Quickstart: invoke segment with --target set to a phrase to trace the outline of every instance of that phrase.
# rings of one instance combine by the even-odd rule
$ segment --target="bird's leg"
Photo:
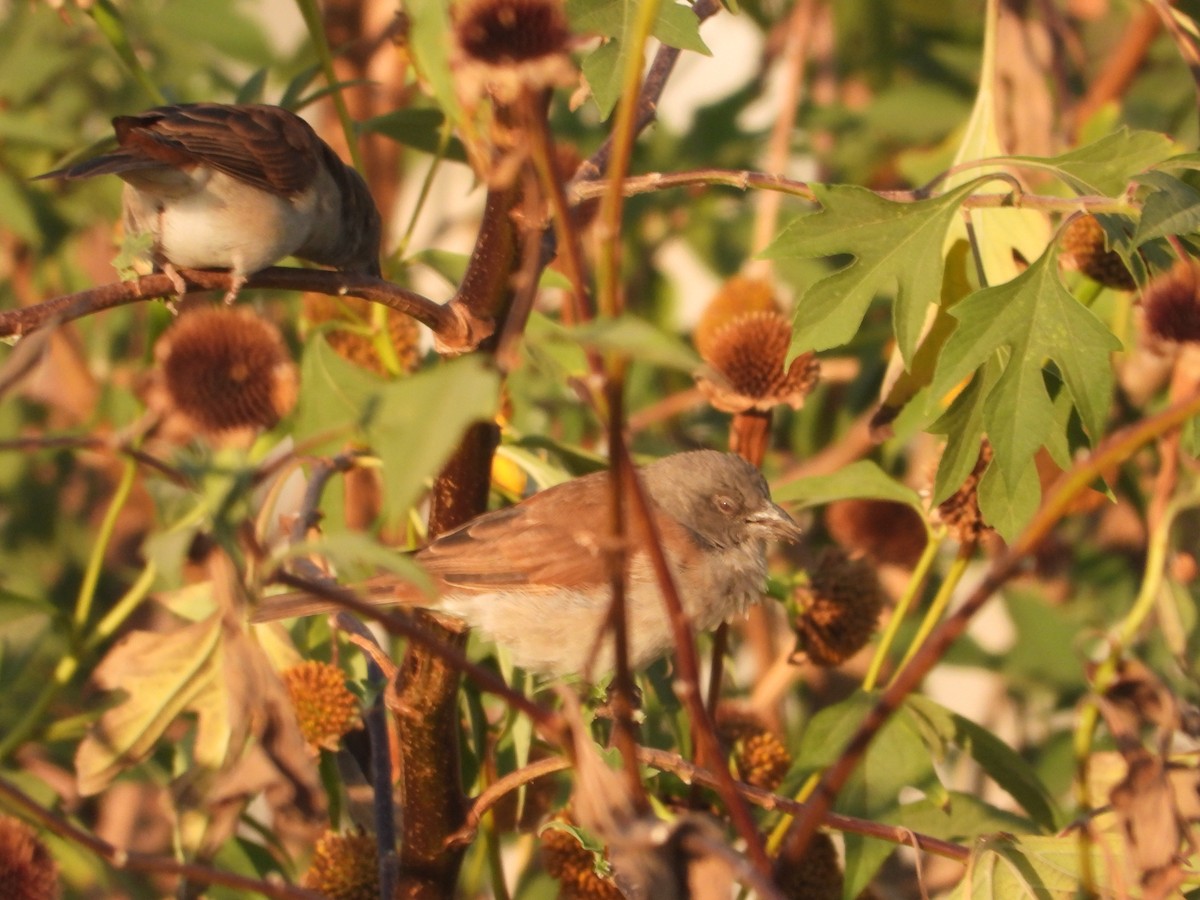
[[[231,305],[235,300],[247,280],[247,276],[240,273],[234,273],[233,280],[230,287],[225,294],[223,300],[226,305]]]

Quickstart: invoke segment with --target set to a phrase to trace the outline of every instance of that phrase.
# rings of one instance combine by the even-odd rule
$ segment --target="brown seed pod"
[[[242,429],[270,428],[294,406],[297,394],[296,368],[278,329],[246,308],[208,307],[181,315],[175,324],[163,334],[154,347],[169,408],[187,418],[200,431],[211,437]]]
[[[767,280],[736,275],[726,280],[707,304],[695,328],[694,341],[699,354],[707,359],[711,352],[716,334],[733,320],[747,313],[760,312],[779,312],[780,308],[772,284]]]
[[[52,900],[60,895],[57,864],[47,848],[32,828],[17,818],[0,814],[0,895],[7,900]]]
[[[611,880],[596,873],[595,854],[583,846],[573,834],[561,828],[547,827],[540,834],[542,860],[547,873],[560,882],[562,887],[559,897],[563,900],[623,900],[624,896]]]
[[[982,533],[991,528],[982,519],[978,501],[978,485],[983,473],[992,459],[992,450],[989,442],[984,441],[981,446],[979,457],[975,466],[960,488],[937,507],[936,514],[960,543],[972,542],[978,540]]]
[[[837,850],[831,837],[826,832],[817,832],[813,837],[804,854],[797,862],[781,861],[776,865],[776,880],[784,896],[796,900],[841,900],[844,888],[844,878]]]
[[[1062,237],[1064,251],[1072,258],[1077,269],[1098,283],[1117,290],[1132,290],[1137,284],[1120,255],[1107,249],[1105,231],[1094,215],[1082,215],[1072,220],[1065,230]]]
[[[824,511],[824,523],[834,540],[852,555],[862,555],[877,563],[886,563],[913,568],[924,550],[927,538],[926,530],[921,516],[911,507],[905,504],[882,500],[855,498],[831,502]]]
[[[372,309],[378,306],[356,297],[335,297],[317,294],[306,294],[304,300],[305,317],[310,326],[322,326],[323,333],[332,348],[343,358],[380,376],[393,374],[381,358],[376,338],[368,332],[372,325]],[[420,359],[420,331],[416,321],[410,317],[392,310],[384,310],[387,339],[394,351],[400,372],[407,373],[415,369]]]
[[[791,339],[791,327],[783,316],[773,310],[740,314],[718,330],[713,336],[703,357],[711,369],[698,377],[698,386],[715,408],[727,412],[767,411],[777,405],[786,404],[798,409],[815,386],[819,375],[819,363],[812,353],[800,354],[785,370],[784,365]]]
[[[731,752],[732,760],[740,779],[749,784],[771,791],[779,787],[792,764],[791,756],[786,746],[761,720],[751,712],[728,705],[721,705],[716,713],[716,728],[718,736]]]
[[[296,713],[302,735],[311,748],[336,749],[341,737],[358,725],[360,715],[359,701],[347,687],[344,673],[336,666],[321,661],[308,661],[284,670],[281,676]]]
[[[488,93],[502,102],[511,102],[524,91],[534,92],[571,83],[576,74],[569,55],[572,37],[562,0],[459,0],[452,9],[454,46],[453,55],[460,90],[466,99],[474,100]]]
[[[331,900],[375,900],[379,897],[378,856],[377,843],[375,837],[361,832],[342,834],[327,832],[318,839],[311,862],[301,879],[301,886],[321,892]]]
[[[1200,342],[1200,268],[1193,260],[1179,261],[1167,272],[1151,280],[1142,296],[1145,326],[1149,334],[1162,341],[1177,342]]]
[[[849,559],[840,549],[826,548],[810,576],[810,584],[797,592],[802,610],[796,621],[798,642],[797,651],[803,651],[814,664],[825,667],[834,667],[843,663],[867,644],[875,630],[885,599],[882,588],[872,566],[864,560]]]

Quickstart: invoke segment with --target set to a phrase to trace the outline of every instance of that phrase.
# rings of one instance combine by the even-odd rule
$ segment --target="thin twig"
[[[715,765],[722,757],[720,745],[700,691],[698,658],[690,623],[680,598],[661,540],[648,497],[639,480],[630,478],[635,513],[649,535],[649,555],[672,629],[677,667],[676,692],[688,712],[695,735],[699,757]],[[728,770],[718,765],[715,787],[726,807],[736,830],[745,842],[749,857],[762,873],[769,873],[771,869],[761,838]],[[618,441],[618,449],[623,458],[621,462],[632,470],[632,461],[624,441]]]
[[[839,831],[876,838],[898,844],[916,845],[920,850],[960,862],[966,862],[970,855],[970,848],[901,827],[835,813],[825,815],[824,824]],[[682,779],[716,788],[717,776],[714,772],[690,762],[673,752],[656,748],[641,747],[639,751],[639,758],[644,765],[675,774]],[[781,812],[795,816],[804,812],[810,805],[740,781],[734,781],[735,786],[740,795],[762,809]]]
[[[383,305],[415,319],[430,328],[442,343],[459,351],[471,349],[491,332],[491,323],[480,321],[455,301],[438,304],[421,295],[381,279],[363,275],[351,275],[335,271],[289,267],[270,267],[250,276],[245,282],[244,289],[267,288],[321,293],[333,296],[352,296]],[[131,280],[113,283],[50,299],[34,306],[0,311],[0,337],[21,336],[56,320],[65,322],[130,303],[175,296],[176,288],[165,273],[156,273]],[[235,277],[228,271],[179,269],[178,273],[190,289],[209,291],[229,290]]]

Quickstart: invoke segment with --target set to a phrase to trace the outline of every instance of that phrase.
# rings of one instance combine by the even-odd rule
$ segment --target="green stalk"
[[[869,692],[874,689],[878,682],[879,676],[901,624],[909,612],[926,580],[929,571],[944,541],[945,529],[940,529],[936,532],[929,533],[926,545],[916,567],[912,573],[903,595],[897,603],[876,649],[863,682],[863,692]]]

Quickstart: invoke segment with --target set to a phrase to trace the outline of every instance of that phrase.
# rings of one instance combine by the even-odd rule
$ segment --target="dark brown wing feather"
[[[116,174],[161,166],[205,165],[259,189],[290,196],[304,191],[311,185],[321,163],[319,139],[305,121],[281,108],[267,105],[227,105],[202,103],[160,107],[135,115],[114,117],[113,124],[119,146],[115,151],[37,177],[81,178],[104,174]]]

